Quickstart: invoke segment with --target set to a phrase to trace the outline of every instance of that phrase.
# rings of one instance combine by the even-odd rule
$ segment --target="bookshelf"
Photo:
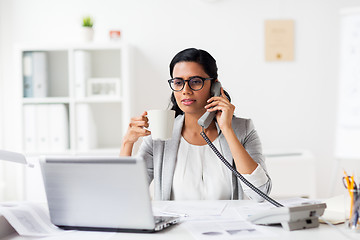
[[[98,154],[102,155],[113,154],[118,154],[122,137],[127,129],[127,124],[130,118],[130,110],[129,57],[127,44],[121,43],[113,43],[99,44],[95,43],[83,44],[21,45],[16,47],[17,64],[20,68],[18,78],[22,86],[21,92],[23,150],[27,155],[36,156],[46,154]]]

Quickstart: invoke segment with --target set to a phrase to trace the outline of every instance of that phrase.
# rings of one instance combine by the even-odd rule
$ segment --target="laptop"
[[[48,204],[51,220],[53,224],[63,229],[68,230],[103,231],[122,232],[156,232],[179,222],[180,217],[176,216],[153,216],[151,201],[148,186],[146,167],[144,159],[133,157],[100,157],[58,156],[56,157],[42,157],[40,161],[41,168]]]

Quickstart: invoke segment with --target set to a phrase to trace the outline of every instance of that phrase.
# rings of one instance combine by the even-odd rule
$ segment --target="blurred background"
[[[0,149],[22,152],[34,163],[40,154],[96,154],[117,155],[128,120],[148,109],[167,108],[171,92],[166,80],[170,78],[169,63],[176,53],[186,48],[193,47],[206,50],[216,59],[219,70],[219,80],[229,93],[236,108],[235,116],[252,119],[261,139],[269,171],[274,181],[272,194],[276,197],[302,196],[324,198],[343,193],[341,178],[343,168],[352,174],[359,167],[360,161],[354,156],[337,156],[336,149],[338,144],[341,74],[341,40],[343,9],[359,14],[360,2],[356,0],[169,0],[66,0],[58,1],[36,0],[0,0]],[[26,110],[31,105],[65,105],[67,137],[64,151],[32,150],[26,149],[26,137],[29,119]],[[0,200],[43,200],[41,177],[37,163],[32,170],[16,164],[2,162],[0,166]],[[76,78],[77,56],[80,51],[90,53],[93,79],[114,79],[114,85],[119,84],[116,79],[120,79],[122,100],[85,100],[76,97]],[[265,61],[265,24],[266,20],[292,20],[294,24],[294,59],[289,61]],[[58,98],[37,100],[24,95],[24,79],[26,74],[24,57],[30,52],[46,52],[50,93],[47,97]],[[85,132],[96,131],[99,152],[89,148],[80,149],[77,140],[81,121],[87,121]],[[82,35],[82,21],[84,16],[92,16],[94,39],[85,42]],[[109,38],[110,30],[121,31],[120,39]],[[88,113],[93,119],[78,120]],[[354,124],[354,131],[358,131],[359,125]],[[35,131],[42,131],[39,125]]]

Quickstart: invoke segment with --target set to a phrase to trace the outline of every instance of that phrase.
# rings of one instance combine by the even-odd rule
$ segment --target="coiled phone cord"
[[[283,205],[271,198],[263,192],[256,187],[242,176],[221,154],[212,143],[205,133],[204,130],[204,128],[202,128],[202,132],[200,134],[205,140],[210,147],[219,158],[235,175],[245,184],[255,192],[261,196],[263,198],[272,204],[277,207],[284,207]]]

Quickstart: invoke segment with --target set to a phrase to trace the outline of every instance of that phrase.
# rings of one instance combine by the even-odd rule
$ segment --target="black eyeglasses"
[[[169,85],[172,90],[175,91],[179,91],[183,90],[184,86],[185,86],[185,82],[187,82],[189,86],[193,91],[197,91],[202,89],[204,85],[204,81],[207,80],[213,80],[213,78],[205,78],[197,76],[192,76],[194,77],[191,77],[187,80],[185,80],[181,78],[175,78],[168,80]]]

